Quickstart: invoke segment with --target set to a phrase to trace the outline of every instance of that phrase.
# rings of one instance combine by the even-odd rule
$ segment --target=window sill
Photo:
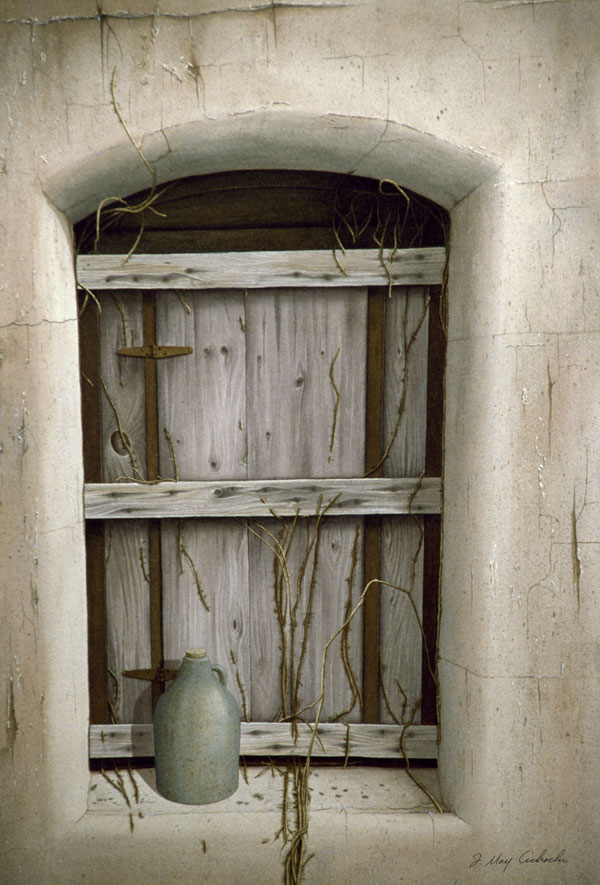
[[[106,773],[111,782],[100,772],[92,772],[88,797],[88,812],[96,814],[132,815],[134,819],[157,815],[182,814],[255,813],[281,813],[283,777],[275,771],[256,766],[248,766],[248,784],[240,771],[239,789],[230,797],[219,802],[203,806],[184,805],[166,800],[156,791],[154,768],[148,768],[129,771],[121,769],[122,782],[109,768]],[[342,812],[350,814],[436,814],[436,809],[430,799],[420,790],[403,769],[375,766],[349,768],[317,767],[310,771],[310,812]],[[416,775],[439,802],[439,781],[437,768],[418,768]]]

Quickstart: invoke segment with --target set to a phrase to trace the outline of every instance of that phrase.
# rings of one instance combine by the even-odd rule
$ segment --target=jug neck
[[[204,649],[188,649],[182,661],[179,673],[180,675],[205,672],[210,672],[212,668],[211,662],[206,656]]]

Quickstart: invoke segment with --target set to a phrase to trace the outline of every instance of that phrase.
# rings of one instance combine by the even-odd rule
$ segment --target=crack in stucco
[[[342,2],[299,2],[276,0],[269,1],[248,6],[233,6],[220,9],[208,10],[190,13],[162,12],[157,12],[157,3],[153,12],[141,13],[136,13],[121,11],[106,13],[101,10],[94,14],[86,15],[61,15],[51,16],[44,19],[37,19],[33,17],[4,19],[4,24],[23,24],[33,28],[56,24],[90,22],[105,22],[111,20],[140,21],[152,20],[152,38],[154,42],[159,31],[159,19],[185,21],[212,16],[228,14],[238,14],[264,12],[272,12],[278,10],[323,10],[351,8],[357,4]]]
[[[564,665],[561,664],[561,672],[557,674],[485,674],[479,673],[467,666],[458,663],[450,659],[440,655],[439,660],[451,665],[458,669],[463,670],[466,674],[478,679],[493,680],[536,680],[538,681],[546,679],[564,679]]]
[[[16,716],[14,692],[13,677],[9,677],[9,687],[7,699],[6,741],[8,750],[12,755],[16,743],[17,733],[19,728]]]
[[[526,599],[526,636],[528,640],[530,636],[529,618],[530,620],[530,593],[537,589],[543,589],[552,592],[549,587],[545,586],[545,582],[551,577],[553,569],[552,552],[553,545],[551,541],[548,555],[549,561],[547,573],[537,581],[531,584],[527,590]]]
[[[469,2],[484,5],[493,5],[493,9],[498,10],[530,6],[532,7],[562,3],[570,3],[574,0],[469,0]]]
[[[573,497],[573,504],[571,512],[571,552],[573,575],[573,583],[575,590],[577,605],[577,612],[580,613],[581,595],[581,577],[582,571],[581,560],[579,554],[579,546],[577,524],[586,505],[585,497],[578,515],[576,512],[576,493],[574,488]]]
[[[547,364],[547,379],[548,383],[547,387],[548,407],[548,424],[547,428],[548,436],[548,449],[549,455],[551,455],[552,449],[552,429],[553,407],[553,388],[556,381],[555,379],[553,382],[550,370],[550,362],[548,359]]]
[[[396,53],[388,52],[382,53],[372,53],[368,54],[348,53],[323,57],[323,61],[358,61],[361,68],[361,85],[363,89],[365,85],[365,64],[367,60],[390,57],[395,57]]]
[[[0,325],[0,330],[14,328],[36,328],[43,325],[63,325],[69,323],[77,323],[77,318],[67,318],[63,320],[55,320],[43,319],[37,322],[18,322],[14,321]]]
[[[450,35],[443,39],[458,39],[475,55],[479,62],[481,67],[482,81],[482,89],[483,101],[487,102],[486,76],[485,65],[486,60],[482,56],[469,41],[464,38],[462,31],[460,17],[460,5],[457,8],[457,31],[456,35]]]

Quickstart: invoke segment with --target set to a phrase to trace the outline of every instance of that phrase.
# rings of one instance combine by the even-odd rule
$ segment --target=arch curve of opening
[[[158,183],[192,175],[247,169],[304,169],[354,174],[377,179],[391,179],[447,208],[451,208],[498,169],[496,161],[467,147],[446,142],[430,134],[391,120],[338,115],[314,116],[293,112],[260,111],[216,120],[186,122],[168,129],[146,134],[142,140],[143,153],[156,171]],[[126,196],[148,187],[151,183],[148,170],[123,131],[123,137],[109,148],[59,171],[42,183],[45,193],[54,205],[74,222],[93,212],[103,199],[113,196]]]

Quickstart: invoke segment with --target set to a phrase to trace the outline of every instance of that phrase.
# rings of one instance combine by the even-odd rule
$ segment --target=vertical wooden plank
[[[330,519],[322,527],[316,585],[311,614],[308,652],[302,671],[302,692],[300,698],[301,703],[311,702],[319,695],[322,666],[322,650],[333,634],[344,622],[352,607],[357,602],[362,590],[363,558],[363,543],[362,520],[356,518]],[[360,698],[353,704],[352,681],[362,691],[363,626],[364,613],[361,609],[353,619],[348,629],[346,640],[347,658],[344,666],[342,634],[333,642],[328,651],[325,664],[325,696],[320,721],[329,721],[340,715],[346,722],[359,722],[363,719]],[[353,550],[356,538],[356,558],[353,569]],[[352,588],[348,583],[353,570]]]
[[[382,439],[384,407],[384,377],[386,302],[387,294],[384,289],[373,288],[369,290],[368,311],[366,385],[365,472],[371,476],[381,476]],[[380,615],[380,587],[374,584],[366,594],[363,609],[364,626],[363,643],[363,721],[373,723],[378,721],[379,683]],[[380,576],[381,518],[369,516],[364,523],[365,540],[364,555],[364,586]]]
[[[394,288],[387,312],[386,332],[384,444],[390,450],[382,466],[382,476],[419,476],[425,468],[427,413],[428,337],[427,290],[422,287]],[[422,619],[423,567],[423,539],[421,533],[422,522],[404,518],[383,520],[381,574],[383,579],[411,590],[418,617],[406,595],[390,588],[383,588],[381,595],[381,658],[388,701],[395,716],[401,717],[404,700],[400,687],[407,693],[408,713],[422,694],[422,638],[418,618]],[[395,721],[381,694],[381,719],[385,722]],[[412,578],[413,561],[420,543],[421,547]],[[419,724],[422,714],[419,708],[414,721]],[[398,424],[399,408],[403,412]]]
[[[250,716],[249,627],[249,596],[246,528],[233,519],[192,521],[164,520],[162,530],[164,591],[163,606],[165,655],[167,667],[177,667],[187,648],[202,647],[213,662],[225,666],[229,675],[228,685],[243,711],[243,698],[237,682],[231,652],[235,655],[239,676],[247,697],[247,711]],[[210,610],[206,609],[199,594],[198,585]],[[180,542],[183,546],[180,560]],[[250,593],[257,592],[256,588],[251,588]]]
[[[261,679],[253,678],[251,689],[253,715],[256,719],[270,721],[282,711],[282,654],[285,646],[287,673],[287,713],[300,710],[319,699],[324,647],[334,633],[344,622],[352,606],[360,597],[362,573],[361,519],[332,519],[321,524],[318,546],[314,543],[316,519],[299,519],[288,550],[284,525],[291,531],[294,520],[262,520],[249,523],[262,539],[251,533],[249,551],[251,572],[260,582],[253,585],[250,601],[251,622],[260,626],[252,631],[251,644],[253,674],[261,674]],[[359,698],[353,705],[353,683],[361,690],[362,640],[362,612],[359,611],[349,626],[344,641],[341,634],[331,645],[325,660],[325,695],[320,721],[329,721],[343,714],[343,721],[358,722],[362,719]],[[286,551],[286,564],[289,571],[289,586],[284,580],[279,587],[284,603],[281,609],[285,617],[285,644],[276,614],[275,589],[276,573],[272,549],[275,545],[273,538],[277,538]],[[298,598],[295,618],[290,617],[290,601],[293,608]],[[304,716],[312,719],[317,708],[313,706]],[[346,663],[341,655],[344,647]]]
[[[250,702],[253,718],[258,721],[272,721],[282,713],[282,692],[289,696],[286,687],[289,683],[285,681],[282,689],[282,659],[284,648],[275,599],[276,595],[289,601],[294,584],[281,579],[282,572],[281,559],[277,557],[275,551],[280,551],[279,544],[286,551],[285,558],[290,575],[297,573],[292,557],[292,551],[288,551],[285,526],[290,526],[291,521],[265,520],[249,520],[248,540],[248,572],[252,582],[249,598],[250,652],[251,671],[250,690]],[[289,642],[289,605],[285,615],[285,642]],[[276,588],[277,580],[281,589]]]
[[[247,294],[248,478],[282,478],[362,475],[364,465],[365,356],[366,291],[289,290],[269,290]],[[349,520],[336,526],[332,519],[323,526],[299,702],[311,702],[318,696],[323,646],[344,618],[356,520]],[[272,718],[279,711],[281,639],[273,609],[274,555],[262,542],[252,535],[249,550],[250,561],[253,715]],[[328,695],[322,716],[330,718],[350,707],[351,693],[339,650],[332,648],[327,660]],[[296,538],[288,556],[293,596],[297,591],[298,575],[306,554],[306,519],[296,528]],[[312,564],[312,554],[300,587],[297,621],[304,623]],[[360,672],[362,652],[354,637],[359,635],[362,612],[353,626],[350,659]],[[276,521],[262,524],[275,536],[282,524]],[[355,591],[361,579],[362,553],[360,549]],[[302,628],[298,626],[296,654],[300,655]],[[356,707],[349,719],[357,717]],[[330,502],[321,501],[322,509]]]
[[[177,460],[179,480],[246,479],[246,427],[245,364],[245,318],[244,293],[237,291],[216,291],[211,293],[185,292],[185,300],[180,300],[176,293],[162,293],[157,305],[157,331],[159,344],[184,345],[194,348],[189,355],[160,360],[157,366],[159,385],[160,470],[162,477],[175,476],[172,454],[164,429],[170,433]]]
[[[144,382],[144,360],[117,356],[116,349],[143,343],[143,327],[142,298],[138,293],[128,293],[125,299],[118,292],[102,297],[101,330],[101,371],[102,481],[112,482],[123,476],[132,477],[136,479],[146,478],[146,440]],[[125,434],[126,439],[121,439],[120,430]]]
[[[113,703],[117,722],[152,722],[151,689],[149,682],[122,676],[122,670],[149,668],[151,663],[150,644],[148,529],[146,520],[124,521],[107,521],[105,557],[107,596],[109,693]]]
[[[149,546],[147,522],[126,522],[108,525],[105,544],[106,602],[108,627],[107,632],[107,665],[112,675],[108,678],[109,697],[118,698],[116,712],[120,721],[150,721],[149,684],[121,676],[123,670],[150,667],[150,645],[148,587],[142,564],[149,575],[148,556]],[[100,326],[101,426],[102,480],[109,482],[123,476],[146,477],[146,440],[144,389],[144,360],[118,357],[115,350],[143,341],[143,316],[141,295],[128,295],[126,300],[117,293],[103,297]]]
[[[409,517],[392,517],[382,519],[382,579],[412,593],[415,609],[405,593],[390,587],[381,586],[381,659],[387,704],[382,691],[380,701],[380,721],[390,723],[394,721],[394,714],[401,722],[404,700],[403,690],[407,697],[407,716],[421,696],[421,657],[422,639],[418,621],[422,616],[423,557],[422,534],[422,522]],[[413,721],[418,725],[421,721],[421,711],[419,707]]]
[[[158,362],[159,396],[159,429],[167,428],[171,443],[164,432],[159,435],[161,476],[175,477],[175,454],[178,478],[185,480],[246,478],[245,321],[243,292],[221,291],[208,293],[188,292],[182,301],[176,293],[164,293],[157,303],[157,334],[159,343],[192,346],[192,354]],[[204,647],[212,661],[224,665],[229,673],[229,686],[243,708],[243,698],[235,676],[236,666],[242,685],[250,686],[247,532],[244,526],[232,520],[163,521],[161,553],[164,582],[163,597],[163,633],[166,658],[176,666],[188,647]],[[206,611],[199,595],[196,578],[200,584],[210,611]],[[250,715],[249,696],[245,704]],[[231,651],[237,663],[231,661]]]
[[[247,299],[248,447],[248,478],[343,477],[362,474],[363,469],[365,388],[364,384],[366,301],[366,291],[361,289],[266,290],[250,292]]]
[[[383,444],[386,450],[393,439],[388,454],[382,465],[382,476],[396,477],[419,476],[425,467],[425,453],[427,414],[426,398],[427,394],[427,353],[428,343],[427,290],[423,287],[395,287],[387,305],[385,353],[384,422]],[[400,408],[402,413],[397,432],[394,436]],[[409,353],[407,366],[405,360],[407,348]]]

